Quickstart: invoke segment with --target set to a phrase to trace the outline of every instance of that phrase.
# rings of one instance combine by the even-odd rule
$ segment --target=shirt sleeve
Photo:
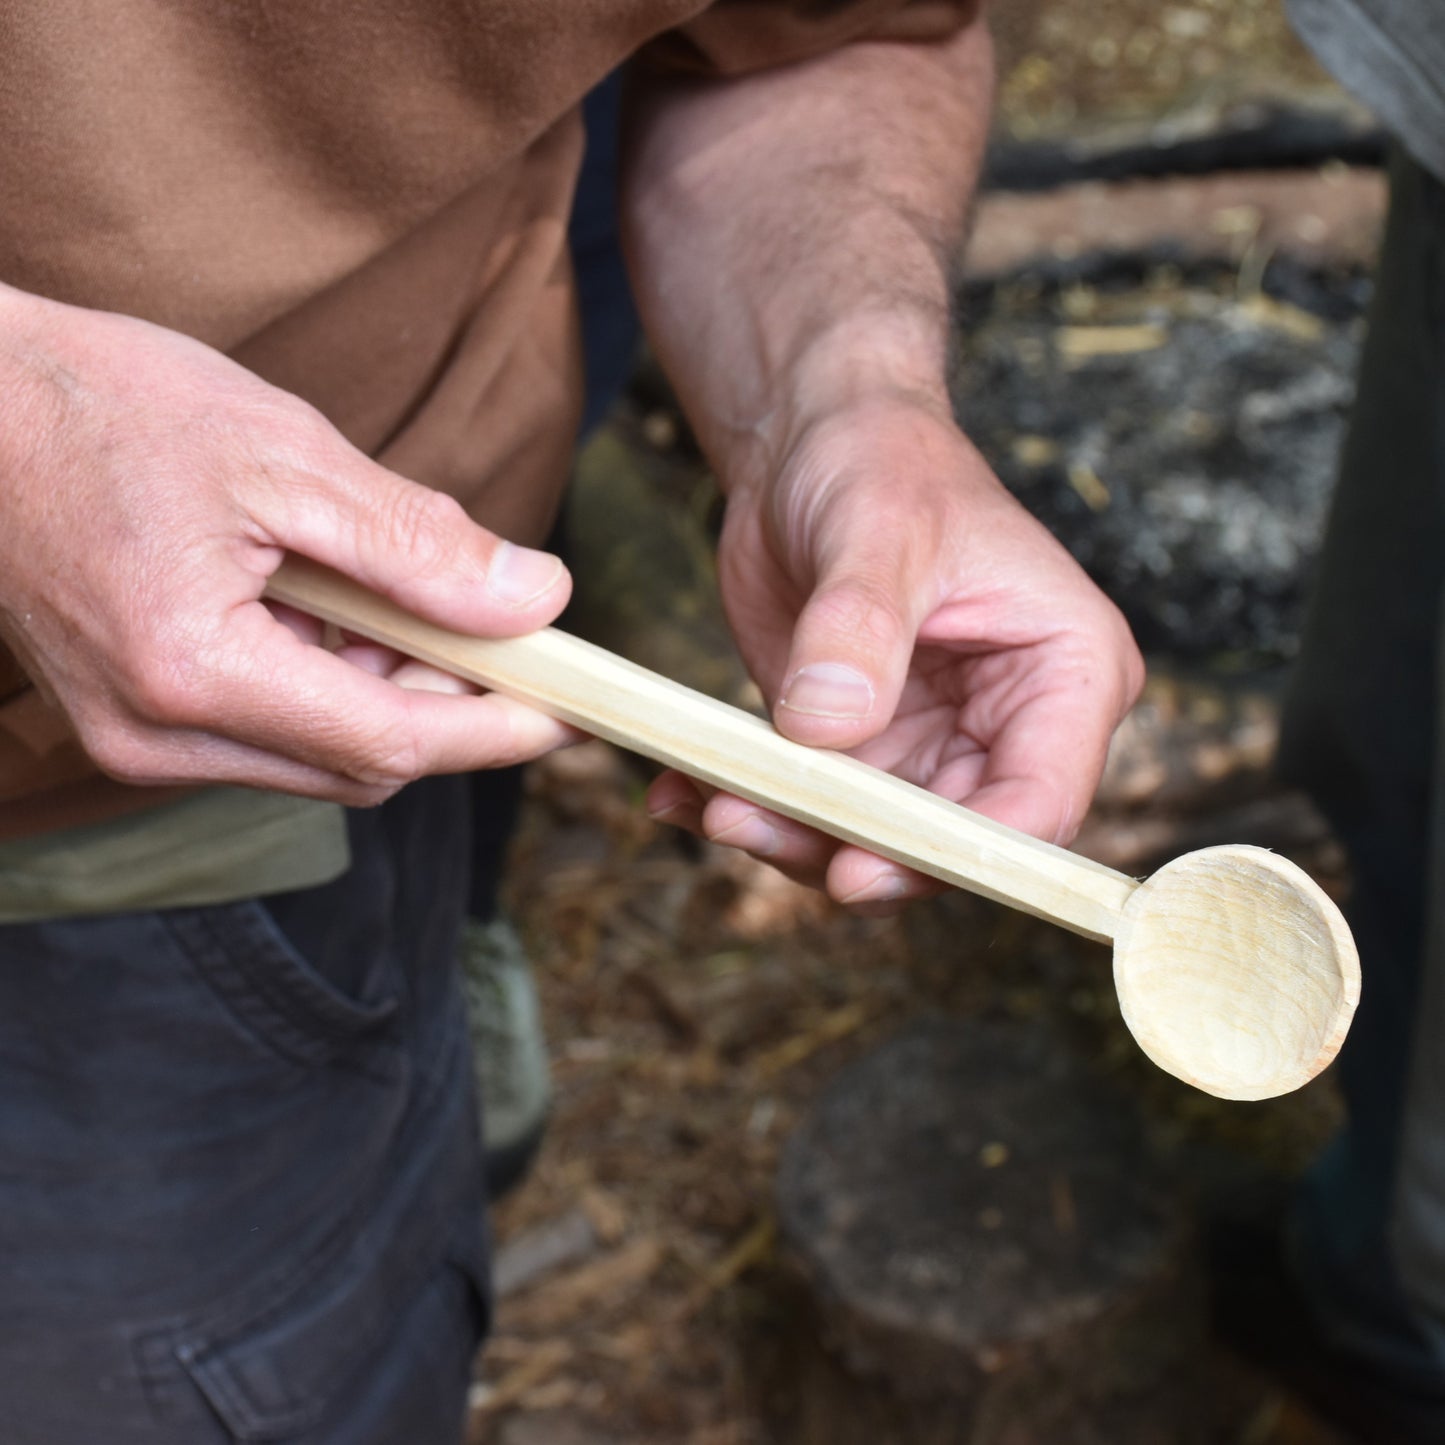
[[[854,41],[866,39],[923,42],[943,40],[978,19],[980,0],[716,0],[703,13],[653,40],[640,55],[645,62],[663,69],[727,76],[803,60]]]

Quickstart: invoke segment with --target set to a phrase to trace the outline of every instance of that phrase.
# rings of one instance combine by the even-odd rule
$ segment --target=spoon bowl
[[[1262,848],[1230,845],[1187,853],[1162,867],[1135,890],[1124,905],[1114,939],[1114,976],[1123,1017],[1141,1048],[1159,1067],[1220,1098],[1255,1101],[1294,1090],[1327,1066],[1341,1047],[1360,993],[1360,973],[1354,940],[1336,905],[1302,869]]]

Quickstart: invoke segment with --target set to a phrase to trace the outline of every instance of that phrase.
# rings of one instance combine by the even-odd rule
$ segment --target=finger
[[[796,864],[820,880],[829,855],[837,845],[816,831],[735,796],[720,792],[671,769],[655,779],[647,791],[646,804],[649,815],[657,821],[685,828],[698,836],[783,865]]]
[[[252,746],[211,734],[156,729],[154,754],[145,754],[142,742],[133,761],[115,763],[100,749],[103,771],[133,786],[183,786],[190,783],[233,784],[340,803],[352,807],[370,807],[381,803],[394,793],[395,787],[364,784],[351,777],[298,762]]]
[[[901,912],[910,902],[943,891],[943,884],[853,846],[841,844],[829,835],[730,795],[720,794],[703,809],[702,832],[713,842],[739,849],[777,869],[792,880],[824,891],[837,902],[862,916],[885,917]]]
[[[476,684],[424,663],[408,658],[392,670],[387,678],[392,684],[410,690],[455,695],[477,695],[481,690]]]
[[[343,644],[334,651],[338,658],[374,676],[385,678],[399,687],[460,695],[474,695],[482,690],[475,684],[428,664],[407,657],[391,648],[367,642]]]
[[[702,807],[719,791],[716,787],[678,771],[669,769],[660,774],[649,787],[647,794],[647,804],[650,812],[655,798],[659,808],[666,809],[673,805]]]
[[[774,867],[796,882],[824,890],[836,901],[863,916],[890,916],[901,911],[909,902],[944,891],[941,884],[863,850],[839,843],[826,835],[732,795],[718,794],[704,804],[698,785],[684,775],[670,771],[656,778],[646,797],[650,816],[722,845],[736,847]]]
[[[379,678],[389,678],[400,665],[401,657],[394,650],[384,646],[367,642],[346,643],[335,649],[335,656],[351,665]]]
[[[838,845],[836,841],[815,829],[765,809],[734,795],[719,793],[708,802],[703,810],[702,825],[705,835],[713,842],[738,849],[785,871],[791,876],[815,886],[821,886],[830,860]]]
[[[273,617],[301,641],[316,645],[321,645],[325,634],[325,624],[314,616],[287,604],[267,598],[264,602]]]
[[[1078,832],[1103,772],[1112,733],[1123,707],[1118,702],[1091,694],[1091,689],[1071,689],[1050,692],[1024,703],[994,736],[976,789],[960,801],[974,811],[1046,841],[1066,846]]]
[[[821,559],[816,585],[798,617],[774,720],[780,732],[800,742],[837,749],[854,747],[883,730],[896,710],[922,619],[936,605],[933,537],[914,525],[889,526],[885,523],[863,532],[853,529]]]
[[[318,648],[301,644],[258,604],[248,604],[233,613],[231,638],[204,684],[165,711],[170,724],[209,730],[212,718],[226,718],[228,736],[263,751],[367,785],[394,788],[419,776],[507,765],[528,760],[580,739],[582,733],[500,693],[469,697],[406,689]]]
[[[830,863],[826,878],[826,891],[837,901],[857,911],[865,911],[871,916],[886,916],[900,911],[914,900],[935,896],[946,890],[946,885],[906,867],[851,845],[839,846]]]
[[[971,810],[1044,841],[1066,846],[1073,838],[1082,822],[1088,799],[1077,800],[1074,789],[1065,783],[1042,778],[1015,777],[1000,779],[986,785],[970,796],[966,804]]]
[[[196,734],[193,742],[174,729],[156,729],[151,743],[143,734],[118,747],[92,749],[105,772],[135,786],[173,785],[196,781],[238,784],[329,799],[358,807],[379,803],[406,784],[424,775],[464,772],[523,763],[583,740],[583,734],[497,693],[470,698],[406,691],[387,681],[372,680],[421,705],[410,707],[401,731],[405,744],[378,729],[339,748],[340,767],[329,767],[284,754],[265,729],[256,730],[256,741]]]
[[[681,828],[702,838],[702,816],[704,800],[697,784],[685,775],[674,770],[668,770],[659,775],[648,788],[645,798],[646,809],[652,820]]]
[[[560,559],[547,553],[508,542],[474,523],[455,499],[407,480],[368,460],[328,429],[318,429],[301,474],[280,476],[250,499],[254,519],[270,543],[329,565],[429,620],[460,631],[492,636],[514,636],[547,624],[560,613],[570,593],[571,580]]]

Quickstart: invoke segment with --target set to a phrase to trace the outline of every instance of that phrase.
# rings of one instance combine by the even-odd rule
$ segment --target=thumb
[[[346,447],[323,477],[310,476],[279,505],[264,508],[258,518],[276,545],[332,567],[422,617],[459,631],[490,636],[512,636],[539,628],[560,614],[570,593],[571,579],[559,557],[509,542],[475,523],[455,499],[399,476]]]
[[[852,748],[881,732],[893,718],[909,668],[919,626],[934,604],[918,582],[919,566],[893,536],[876,534],[858,540],[820,570],[818,581],[798,617],[774,719],[779,731],[799,742],[836,749]]]

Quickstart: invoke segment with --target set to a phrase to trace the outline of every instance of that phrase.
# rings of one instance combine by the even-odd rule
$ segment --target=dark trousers
[[[1445,801],[1441,770],[1442,599],[1445,595],[1445,186],[1403,156],[1392,167],[1392,202],[1354,410],[1313,606],[1284,730],[1281,761],[1285,776],[1310,788],[1348,848],[1356,880],[1349,910],[1360,948],[1364,982],[1360,1009],[1338,1069],[1349,1112],[1348,1125],[1309,1179],[1293,1226],[1294,1259],[1323,1323],[1338,1342],[1420,1388],[1445,1391],[1445,887]]]
[[[434,779],[412,786],[384,808],[351,816],[354,867],[325,887],[232,905],[0,928],[0,1439],[7,1445],[221,1445],[232,1441],[336,1445],[458,1445],[472,1360],[486,1322],[486,1226],[469,1048],[453,974],[456,933],[469,881],[468,796],[462,779]]]
[[[333,885],[236,905],[0,928],[0,1445],[217,1445],[233,1441],[325,1445],[458,1445],[473,1357],[487,1321],[487,1248],[470,1051],[452,972],[462,911],[489,918],[521,794],[520,770],[417,783],[384,808],[350,817],[354,867]],[[624,382],[638,331],[615,234],[617,80],[614,76],[587,99],[588,149],[572,231],[588,347],[587,431],[595,426]]]

